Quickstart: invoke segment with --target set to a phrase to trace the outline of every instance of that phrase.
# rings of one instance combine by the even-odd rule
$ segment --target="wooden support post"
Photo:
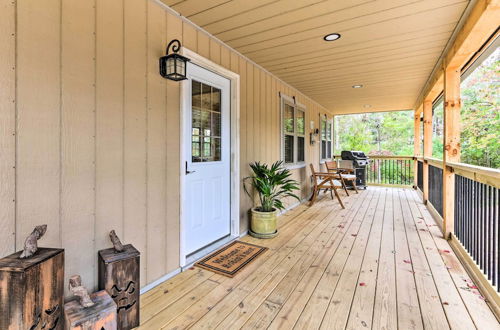
[[[419,107],[419,108],[414,111],[414,157],[415,157],[421,156],[421,152],[420,150],[421,146],[420,139],[421,141],[420,130],[420,119],[422,111],[422,106]],[[416,158],[414,160],[414,186],[416,190],[416,188],[418,184],[418,162]]]
[[[424,133],[424,138],[423,155],[425,159],[432,156],[432,101],[433,100],[427,99],[423,102],[423,111],[424,119],[423,123]],[[429,193],[429,187],[428,183],[429,179],[429,166],[428,162],[424,159],[423,169],[423,200],[426,204],[428,199]]]
[[[452,168],[447,166],[447,162],[460,162],[460,112],[461,108],[460,91],[461,73],[459,68],[454,67],[452,68],[448,67],[445,71],[444,86],[444,132],[443,155],[443,232],[445,238],[449,238],[451,233],[453,233],[454,219],[454,207],[455,177]]]

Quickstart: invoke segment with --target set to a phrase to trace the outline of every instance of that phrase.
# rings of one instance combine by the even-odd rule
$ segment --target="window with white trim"
[[[281,95],[281,110],[282,126],[281,130],[282,134],[282,159],[286,165],[295,165],[304,164],[305,160],[305,108],[302,106],[295,103],[294,99]]]
[[[320,134],[321,140],[320,149],[321,147],[320,153],[322,161],[332,159],[332,152],[333,142],[332,144],[333,136],[333,120],[325,115],[320,115]]]

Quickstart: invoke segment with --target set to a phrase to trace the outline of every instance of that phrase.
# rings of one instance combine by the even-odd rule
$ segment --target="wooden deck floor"
[[[242,240],[269,247],[269,250],[232,279],[196,268],[185,271],[143,295],[141,299],[141,329],[180,329],[189,328],[248,329],[252,328],[267,329],[367,329],[500,329],[499,324],[446,241],[440,237],[440,232],[415,191],[408,189],[371,187],[359,194],[344,198],[347,208],[343,210],[326,195],[312,207],[302,205],[283,216],[280,221],[280,234],[272,240],[258,240],[247,236]]]

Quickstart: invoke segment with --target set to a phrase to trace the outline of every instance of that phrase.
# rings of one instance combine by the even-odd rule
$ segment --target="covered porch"
[[[269,247],[268,251],[232,279],[194,267],[170,279],[141,297],[141,329],[181,329],[185,328],[250,329],[345,329],[498,329],[498,321],[464,268],[415,190],[406,188],[371,187],[346,199],[346,210],[342,208],[326,194],[312,207],[301,205],[280,218],[281,234],[274,239],[263,241],[246,236],[242,240]]]

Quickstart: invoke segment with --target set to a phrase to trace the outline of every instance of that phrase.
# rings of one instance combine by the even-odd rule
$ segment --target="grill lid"
[[[347,151],[345,150],[341,152],[341,158],[344,160],[365,160],[370,159],[361,151]]]

